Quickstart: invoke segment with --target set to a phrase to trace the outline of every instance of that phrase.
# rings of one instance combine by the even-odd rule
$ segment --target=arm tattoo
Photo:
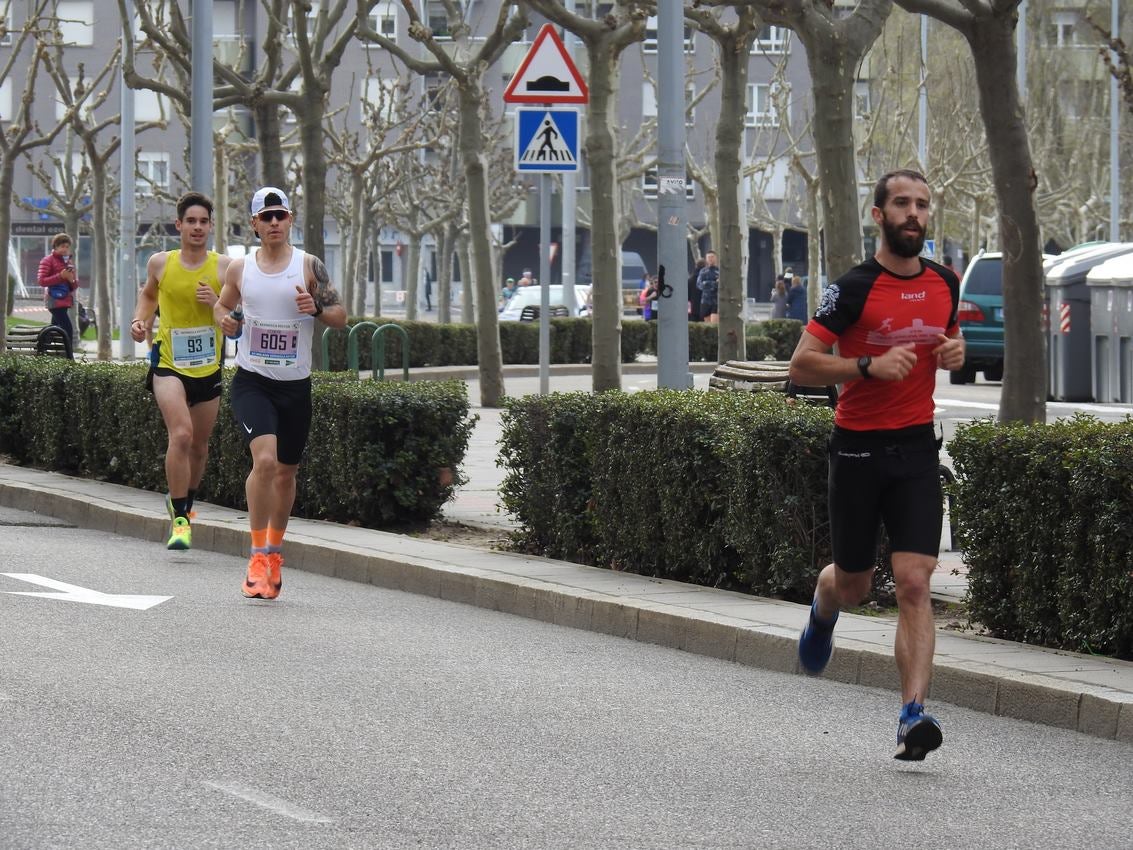
[[[312,256],[312,271],[316,282],[314,296],[316,303],[323,307],[341,304],[338,293],[330,284],[329,274],[322,260]]]

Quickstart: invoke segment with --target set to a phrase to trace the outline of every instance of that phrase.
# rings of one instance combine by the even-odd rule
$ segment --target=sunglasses
[[[287,210],[275,210],[263,211],[256,216],[261,221],[269,222],[272,221],[282,221],[286,219],[291,215]]]

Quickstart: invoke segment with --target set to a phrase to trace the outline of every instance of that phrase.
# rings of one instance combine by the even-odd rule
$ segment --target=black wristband
[[[867,355],[866,355],[859,358],[857,362],[858,369],[864,379],[869,379],[872,377],[869,372],[869,368],[872,362],[872,357]]]
[[[316,309],[312,316],[316,317],[320,316],[323,312],[323,305],[316,300],[315,303]]]

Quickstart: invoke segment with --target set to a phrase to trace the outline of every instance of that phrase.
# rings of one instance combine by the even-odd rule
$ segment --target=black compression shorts
[[[884,522],[893,551],[937,556],[939,552],[943,515],[938,448],[932,424],[893,431],[855,432],[836,427],[830,439],[828,496],[833,556],[836,565],[847,572],[865,572],[875,565],[880,522]]]
[[[151,368],[147,374],[146,387],[152,394],[154,377],[174,377],[180,380],[184,388],[187,403],[189,407],[219,398],[222,392],[222,374],[219,369],[211,375],[200,377],[193,377],[185,375],[172,369],[161,367]]]
[[[257,437],[270,434],[277,436],[277,459],[281,464],[298,465],[307,442],[312,417],[311,378],[288,381],[273,380],[239,367],[230,385],[229,402],[233,417],[247,444]]]

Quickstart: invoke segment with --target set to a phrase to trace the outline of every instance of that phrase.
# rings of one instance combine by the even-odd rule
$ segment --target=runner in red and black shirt
[[[934,655],[935,629],[928,584],[937,563],[942,520],[938,449],[933,430],[935,374],[938,369],[958,370],[964,363],[964,345],[957,322],[959,282],[952,270],[920,258],[929,216],[930,192],[923,176],[910,170],[886,174],[876,185],[872,216],[882,236],[877,254],[828,286],[791,359],[790,379],[801,386],[845,384],[837,406],[829,451],[829,508],[834,562],[821,570],[808,622],[800,638],[799,657],[804,670],[822,672],[833,649],[832,633],[840,608],[858,605],[870,591],[879,526],[883,521],[892,546],[892,562],[899,609],[895,653],[901,680],[903,708],[899,720],[896,759],[920,760],[943,741],[939,723],[923,711]]]

